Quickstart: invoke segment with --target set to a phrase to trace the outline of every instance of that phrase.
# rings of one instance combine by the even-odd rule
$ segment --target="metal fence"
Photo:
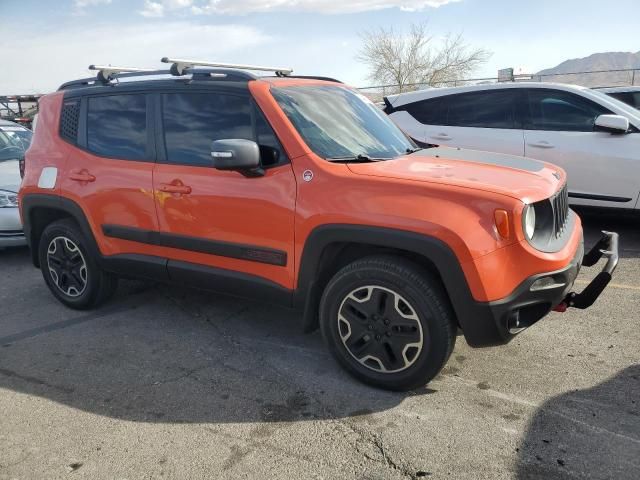
[[[616,69],[581,72],[574,72],[551,74],[518,74],[513,77],[513,82],[525,81],[567,83],[591,87],[602,87],[640,85],[640,68],[638,69]],[[381,85],[362,87],[357,89],[373,101],[382,101],[384,96],[405,92],[431,88],[498,83],[498,77],[485,77],[481,78],[460,79],[440,82],[434,84],[424,83],[405,84],[401,87],[397,85]]]

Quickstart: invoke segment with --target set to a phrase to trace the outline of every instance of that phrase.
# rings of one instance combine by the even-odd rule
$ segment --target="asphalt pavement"
[[[0,479],[84,478],[99,479],[185,478],[366,479],[434,478],[471,479],[640,478],[640,217],[585,215],[587,245],[596,241],[601,228],[620,232],[622,257],[612,285],[590,310],[553,313],[504,347],[472,350],[460,336],[446,369],[424,389],[404,394],[376,390],[358,383],[341,370],[326,351],[319,334],[302,334],[299,314],[270,305],[167,285],[130,281],[122,282],[115,299],[98,310],[83,313],[67,309],[52,298],[24,248],[0,253]],[[598,268],[583,269],[576,287],[583,287]]]

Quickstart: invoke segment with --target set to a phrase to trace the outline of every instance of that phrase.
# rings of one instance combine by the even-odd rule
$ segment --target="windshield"
[[[270,91],[287,116],[309,147],[318,155],[327,159],[366,157],[373,159],[392,159],[411,150],[415,147],[397,126],[378,108],[364,96],[344,87],[332,86],[300,86],[298,87],[274,88]]]
[[[2,161],[20,158],[28,148],[30,144],[32,136],[32,132],[21,127],[15,127],[9,126],[7,127],[0,127],[0,162]]]

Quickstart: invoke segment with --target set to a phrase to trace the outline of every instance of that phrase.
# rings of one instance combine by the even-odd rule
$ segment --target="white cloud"
[[[84,8],[90,6],[94,6],[102,4],[110,4],[112,0],[74,0],[74,6],[77,8]]]
[[[145,0],[144,7],[139,13],[146,17],[163,17],[165,8],[164,4],[155,1]]]
[[[139,13],[146,17],[162,17],[166,11],[182,9],[192,6],[194,0],[145,0],[143,9]]]
[[[74,7],[72,13],[75,16],[84,16],[86,13],[87,8],[88,8],[100,5],[106,5],[111,4],[112,0],[74,0]]]
[[[222,14],[241,15],[253,13],[290,11],[329,14],[353,13],[386,9],[391,8],[396,8],[406,11],[419,11],[430,7],[434,8],[461,0],[272,0],[268,1],[259,0],[145,0],[145,9],[141,13],[147,16],[152,12],[160,12],[158,16],[162,16],[166,10],[176,10],[188,8],[193,14]]]
[[[119,26],[115,29],[113,25],[79,25],[67,28],[39,28],[36,35],[23,36],[24,30],[14,26],[4,27],[3,35],[0,39],[0,49],[3,53],[3,63],[12,67],[0,77],[0,91],[14,94],[31,93],[44,93],[54,90],[61,84],[67,81],[95,75],[87,70],[89,64],[106,64],[152,68],[167,68],[159,62],[162,57],[202,58],[229,62],[238,61],[260,46],[270,45],[274,38],[254,27],[234,24],[218,25],[201,25],[180,21],[163,22],[161,27],[154,23],[147,22],[138,24]],[[22,37],[19,48],[15,48],[14,38]]]

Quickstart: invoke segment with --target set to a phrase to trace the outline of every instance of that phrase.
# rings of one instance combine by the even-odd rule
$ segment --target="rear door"
[[[543,88],[527,89],[527,108],[525,114],[525,155],[558,165],[567,172],[570,199],[572,204],[627,208],[634,208],[640,189],[640,134],[636,130],[626,134],[616,134],[594,131],[595,118],[600,115],[613,113],[604,106],[572,92]]]
[[[424,143],[489,151],[524,156],[524,145],[523,134],[517,113],[519,89],[501,89],[470,92],[443,96],[417,102],[406,106],[406,111],[424,126],[424,135],[420,140]]]
[[[129,93],[98,95],[64,100],[61,123],[61,136],[77,148],[69,148],[67,160],[61,182],[62,193],[82,207],[104,255],[129,254],[154,255],[154,250],[140,240],[140,232],[156,232],[158,227],[153,196],[152,174],[155,158],[155,152],[151,106],[151,94]]]
[[[234,282],[254,283],[291,290],[293,286],[294,217],[296,194],[296,183],[291,165],[275,134],[247,90],[199,90],[159,92],[157,99],[159,114],[158,161],[154,174],[154,187],[163,255],[169,258],[169,273],[173,279],[191,283],[199,280],[198,271],[217,273],[231,286]],[[260,145],[265,176],[251,178],[234,171],[222,171],[212,168],[211,143],[214,139],[255,139]]]

